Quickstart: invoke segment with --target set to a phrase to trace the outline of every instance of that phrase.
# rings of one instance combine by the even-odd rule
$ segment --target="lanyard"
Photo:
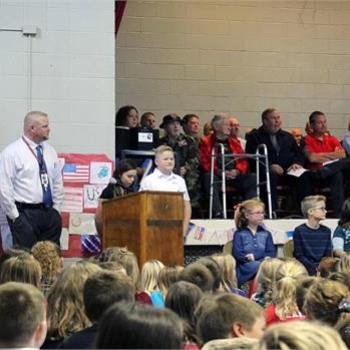
[[[40,169],[41,167],[41,165],[37,156],[33,150],[32,148],[24,137],[22,137],[22,139],[27,146],[30,151],[37,161],[39,165]],[[43,151],[43,148],[42,149]]]

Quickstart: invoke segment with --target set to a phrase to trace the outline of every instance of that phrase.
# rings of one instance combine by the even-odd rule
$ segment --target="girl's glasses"
[[[265,211],[257,211],[255,212],[249,212],[250,215],[258,216],[261,215],[265,215]]]

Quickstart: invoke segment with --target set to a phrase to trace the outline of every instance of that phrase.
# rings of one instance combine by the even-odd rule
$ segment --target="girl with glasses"
[[[236,209],[235,216],[235,221],[237,229],[234,234],[233,241],[233,247],[232,254],[236,260],[236,272],[239,289],[242,285],[242,284],[254,278],[261,263],[265,259],[271,257],[276,257],[276,249],[273,242],[271,233],[267,230],[263,224],[265,213],[265,204],[258,199],[250,199],[245,201]]]

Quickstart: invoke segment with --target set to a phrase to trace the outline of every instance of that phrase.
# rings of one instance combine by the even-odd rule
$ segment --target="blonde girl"
[[[271,233],[264,227],[263,222],[265,214],[265,204],[258,199],[251,199],[243,202],[237,209],[235,213],[235,221],[237,229],[234,234],[233,241],[233,249],[232,254],[236,260],[236,271],[238,284],[238,288],[244,283],[254,278],[261,263],[265,259],[271,257],[276,257],[276,249],[273,242]]]
[[[60,247],[55,243],[51,241],[39,241],[32,247],[31,252],[40,264],[42,272],[41,281],[41,289],[46,296],[55,281],[63,266],[63,260]]]
[[[264,308],[268,307],[272,303],[273,297],[273,289],[276,279],[276,275],[277,269],[284,263],[280,259],[276,258],[270,258],[272,259],[267,259],[262,262],[260,266],[256,276],[258,287],[256,293],[252,295],[252,300],[254,301]]]
[[[273,294],[274,302],[265,309],[266,319],[267,325],[274,323],[300,319],[304,319],[304,316],[298,308],[296,298],[296,290],[299,283],[300,279],[308,276],[307,270],[300,262],[295,259],[290,259],[283,262],[281,266],[277,269],[276,276],[276,282]]]
[[[236,269],[236,262],[233,256],[229,254],[223,253],[218,253],[211,256],[217,263],[219,265],[221,272],[220,290],[226,292],[238,294],[245,297],[247,296],[245,292],[237,288],[237,283],[235,267]]]
[[[162,294],[158,286],[158,276],[160,271],[164,268],[164,264],[158,260],[153,259],[146,262],[143,266],[141,271],[139,287],[140,291],[136,296],[137,300],[143,303],[151,304],[158,307],[164,307],[164,299]]]

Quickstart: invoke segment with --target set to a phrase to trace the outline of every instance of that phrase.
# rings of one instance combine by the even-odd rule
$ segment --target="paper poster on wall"
[[[88,181],[92,184],[108,184],[109,181],[112,176],[112,163],[110,162],[91,162],[90,167],[90,181]]]
[[[69,248],[69,233],[67,228],[62,228],[60,240],[60,246],[62,250],[68,250]]]
[[[90,235],[94,235],[96,234],[96,230],[94,220],[94,214],[72,213],[70,214],[69,223],[69,233],[71,234]]]
[[[98,202],[98,200],[103,190],[106,186],[104,185],[84,185],[83,192],[84,190],[84,209],[93,208],[97,208]]]
[[[66,212],[70,213],[75,212],[82,212],[83,210],[83,188],[73,187],[64,187],[64,194],[63,203],[61,209],[62,212]]]

